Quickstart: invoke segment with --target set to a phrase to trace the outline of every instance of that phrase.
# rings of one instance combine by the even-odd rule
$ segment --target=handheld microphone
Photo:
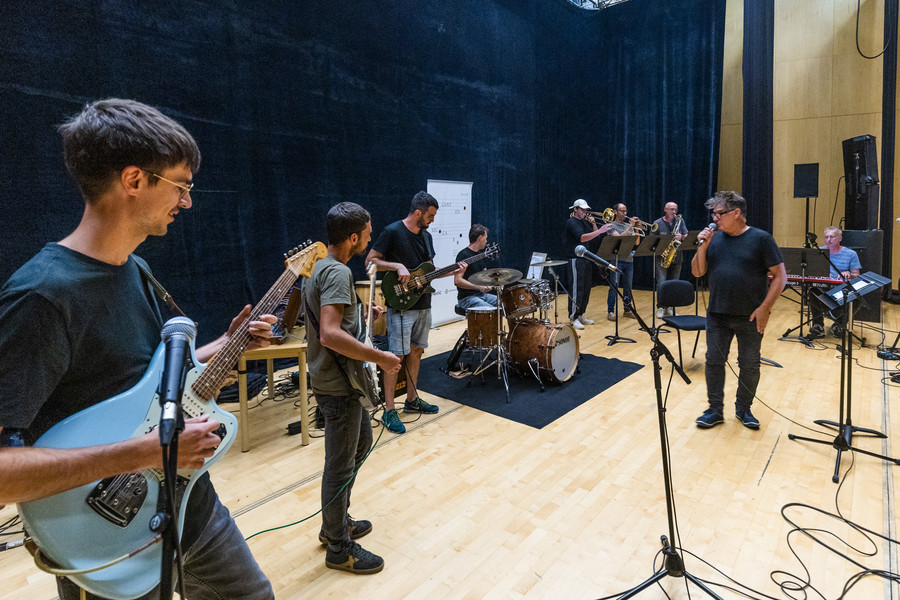
[[[183,421],[177,409],[181,402],[187,370],[186,366],[190,355],[190,347],[196,335],[196,326],[188,317],[175,317],[165,323],[161,332],[161,337],[165,345],[165,362],[158,390],[159,400],[162,407],[162,412],[159,431],[161,442],[167,444],[171,441],[173,432],[176,428],[183,429]]]
[[[594,263],[611,271],[617,271],[617,268],[612,264],[589,251],[582,245],[578,245],[575,249],[576,256],[584,258]]]
[[[715,223],[711,223],[705,228],[714,231],[717,229],[717,225]],[[708,241],[709,237],[708,239],[700,240],[698,244],[698,248],[703,245],[704,242]]]

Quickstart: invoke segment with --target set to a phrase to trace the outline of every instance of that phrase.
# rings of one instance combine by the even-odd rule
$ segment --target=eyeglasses
[[[179,201],[191,192],[194,187],[194,183],[193,182],[186,184],[181,184],[163,177],[160,175],[145,169],[140,169],[142,170],[158,179],[173,185],[181,190],[181,193],[179,197]]]
[[[732,208],[734,209],[726,210],[716,210],[712,211],[712,214],[719,217],[723,216],[723,215],[734,211],[737,208]]]

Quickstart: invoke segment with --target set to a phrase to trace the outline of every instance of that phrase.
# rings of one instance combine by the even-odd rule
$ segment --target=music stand
[[[796,327],[787,330],[778,340],[783,341],[797,341],[809,347],[813,346],[812,341],[803,335],[803,326],[813,319],[809,307],[809,292],[810,282],[807,281],[807,277],[828,277],[830,270],[829,262],[822,254],[811,248],[804,247],[802,248],[780,248],[787,273],[792,274],[799,273],[801,278],[800,285],[800,324]],[[799,336],[794,336],[789,335],[799,328]]]
[[[691,230],[685,236],[682,240],[679,250],[683,252],[690,251],[695,251],[699,246],[698,240],[698,236],[701,230]]]
[[[633,257],[653,256],[653,268],[652,315],[652,327],[655,328],[656,308],[657,268],[658,257],[659,253],[665,250],[674,238],[674,234],[647,234],[637,247],[634,253]]]
[[[603,239],[597,253],[600,257],[618,267],[619,262],[618,258],[621,254],[626,256],[630,254],[637,240],[638,236],[618,236],[606,235]],[[618,271],[607,275],[610,287],[616,290],[614,307],[615,315],[615,334],[610,336],[605,336],[609,341],[608,345],[610,346],[618,342],[637,343],[634,339],[623,337],[618,335],[618,287],[621,275]]]
[[[817,439],[789,434],[789,439],[807,441],[815,443],[831,445],[838,451],[832,481],[836,484],[839,480],[839,471],[842,452],[850,450],[871,456],[900,465],[900,460],[857,448],[852,445],[853,434],[859,432],[871,437],[886,438],[885,434],[876,430],[859,427],[852,425],[852,344],[848,335],[847,321],[854,301],[871,292],[891,283],[889,279],[870,271],[846,283],[839,285],[818,297],[831,311],[844,306],[841,317],[842,325],[841,370],[841,384],[838,421],[820,420],[813,421],[818,425],[831,427],[838,430],[838,435],[831,441]]]

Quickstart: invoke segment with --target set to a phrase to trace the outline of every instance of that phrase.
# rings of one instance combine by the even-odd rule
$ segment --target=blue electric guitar
[[[88,591],[102,597],[132,599],[151,591],[159,582],[162,549],[159,536],[150,530],[149,521],[157,511],[157,500],[162,482],[162,470],[149,469],[138,473],[121,474],[42,499],[18,504],[18,509],[26,529],[37,546],[35,560],[39,567],[60,572]],[[237,433],[237,421],[233,415],[218,408],[213,400],[223,381],[250,343],[249,323],[272,310],[290,289],[299,276],[309,276],[316,261],[327,254],[325,246],[319,242],[292,250],[286,257],[286,270],[220,351],[205,365],[198,362],[191,343],[191,358],[195,367],[187,373],[182,401],[185,419],[206,414],[222,424],[216,432],[223,440],[201,469],[179,469],[176,490],[180,503],[178,511],[178,532],[183,530],[187,499],[198,478],[229,449]],[[129,390],[77,413],[58,423],[37,440],[35,447],[72,448],[117,442],[141,436],[156,429],[159,423],[160,411],[157,392],[165,361],[165,345],[161,342],[141,380]]]

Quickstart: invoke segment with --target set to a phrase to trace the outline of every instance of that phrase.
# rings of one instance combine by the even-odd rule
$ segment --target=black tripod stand
[[[636,310],[635,315],[642,329],[649,333],[653,346],[650,353],[654,371],[654,384],[657,402],[659,429],[668,526],[668,537],[662,534],[661,539],[664,562],[662,567],[648,579],[619,596],[619,600],[630,598],[656,583],[667,577],[683,577],[694,584],[711,597],[721,600],[707,585],[685,569],[682,558],[674,546],[676,525],[670,463],[668,452],[668,440],[665,416],[666,408],[663,402],[660,359],[661,355],[665,357],[684,381],[689,385],[691,382],[668,349],[659,339],[657,329],[648,328]],[[617,295],[623,295],[617,290]]]
[[[878,431],[852,425],[851,411],[852,407],[852,341],[848,333],[848,316],[852,308],[852,303],[866,293],[880,288],[891,281],[881,276],[870,272],[837,287],[820,297],[821,301],[832,310],[843,307],[841,317],[842,333],[841,356],[841,384],[838,421],[818,420],[813,422],[819,425],[831,427],[838,430],[838,435],[831,441],[799,436],[789,434],[789,439],[806,441],[822,444],[831,444],[837,451],[834,473],[832,479],[836,484],[839,480],[839,475],[841,456],[844,451],[852,451],[868,455],[900,465],[900,460],[857,448],[852,445],[852,439],[855,432],[871,437],[886,438],[886,435]]]

